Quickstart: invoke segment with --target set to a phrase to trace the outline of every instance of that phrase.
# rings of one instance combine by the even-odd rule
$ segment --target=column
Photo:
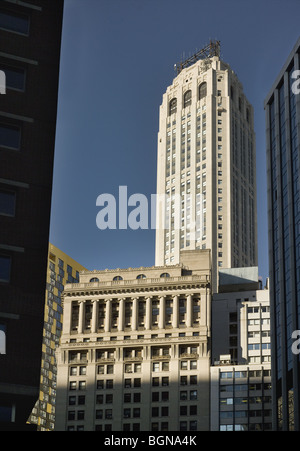
[[[112,300],[110,299],[108,299],[104,302],[106,302],[105,319],[105,332],[110,332],[111,327],[111,304]]]
[[[96,333],[97,331],[97,326],[98,308],[98,300],[92,300],[93,309],[92,312],[92,326],[91,331],[92,333]]]
[[[193,294],[187,294],[187,298],[186,315],[186,327],[191,327],[192,325],[192,313],[193,309],[192,302]]]
[[[80,301],[79,302],[79,312],[78,329],[78,334],[82,334],[83,332],[84,314],[84,301],[82,300]]]
[[[124,329],[124,315],[125,309],[124,311],[125,298],[123,298],[119,300],[119,310],[118,327],[118,331],[123,331]]]
[[[152,313],[151,309],[152,305],[152,298],[150,297],[149,296],[146,300],[146,311],[145,328],[146,330],[150,330],[152,325]]]
[[[164,329],[165,327],[165,298],[166,297],[162,296],[160,298],[159,316],[159,329]]]
[[[132,308],[132,319],[131,323],[132,327],[132,330],[135,331],[137,330],[137,324],[138,306],[138,298],[133,298],[132,301],[133,301]]]
[[[73,303],[71,300],[66,297],[64,301],[64,305],[63,324],[63,328],[64,334],[69,334],[71,333],[72,323],[72,317]]]
[[[178,328],[178,318],[179,320],[178,313],[178,307],[179,303],[178,302],[179,298],[178,295],[174,295],[176,296],[173,296],[173,320],[172,322],[173,328]]]

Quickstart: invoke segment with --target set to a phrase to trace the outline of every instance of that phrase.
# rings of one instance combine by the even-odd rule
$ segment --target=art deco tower
[[[156,239],[156,265],[166,265],[179,263],[180,250],[211,249],[212,253],[213,289],[217,290],[218,268],[244,267],[257,265],[256,193],[255,144],[253,109],[244,95],[242,86],[233,70],[220,59],[220,42],[211,42],[208,46],[184,62],[177,66],[177,75],[164,94],[160,112],[158,143],[157,192],[159,200],[165,196],[166,202],[158,203]]]

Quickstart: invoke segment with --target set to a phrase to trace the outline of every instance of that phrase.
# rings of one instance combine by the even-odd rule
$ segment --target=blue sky
[[[149,197],[156,192],[156,157],[159,109],[163,94],[175,76],[174,64],[205,46],[211,38],[221,40],[221,56],[237,74],[255,111],[257,164],[259,271],[264,280],[268,275],[267,219],[264,99],[299,36],[300,0],[65,0],[56,145],[50,238],[50,242],[89,269],[122,268],[154,265],[155,230],[99,230],[96,225],[97,206],[96,199],[101,193],[111,193],[117,197],[119,186],[128,186],[128,195],[142,193]]]

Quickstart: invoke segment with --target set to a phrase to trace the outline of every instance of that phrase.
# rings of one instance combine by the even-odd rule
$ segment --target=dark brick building
[[[0,354],[0,430],[20,430],[26,428],[26,422],[39,394],[46,277],[55,139],[63,6],[63,0],[26,0],[22,1],[0,0],[0,71],[6,75],[6,94],[0,94]]]

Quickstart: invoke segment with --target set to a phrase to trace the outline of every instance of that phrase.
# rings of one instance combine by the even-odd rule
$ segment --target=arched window
[[[192,99],[192,94],[191,90],[188,90],[184,95],[184,108],[185,108],[190,105],[191,105]]]
[[[99,279],[95,277],[91,279],[90,278],[90,283],[95,282],[99,282]]]
[[[169,106],[169,115],[170,115],[177,112],[177,98],[174,98],[170,101]]]
[[[200,100],[207,96],[207,84],[208,83],[204,82],[199,86],[199,100]]]
[[[119,281],[124,279],[120,276],[115,276],[113,279],[113,281]]]
[[[162,278],[165,278],[170,277],[169,273],[163,273],[159,276]]]
[[[144,279],[147,277],[143,274],[140,274],[135,278],[140,279]]]

